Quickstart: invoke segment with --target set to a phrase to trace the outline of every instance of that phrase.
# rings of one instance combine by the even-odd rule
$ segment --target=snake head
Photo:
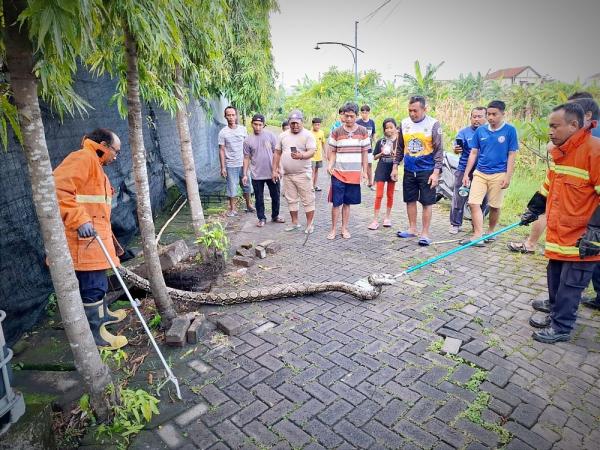
[[[373,274],[368,277],[368,281],[371,285],[375,286],[379,286],[392,285],[396,283],[396,280],[393,275],[381,273],[377,274]]]

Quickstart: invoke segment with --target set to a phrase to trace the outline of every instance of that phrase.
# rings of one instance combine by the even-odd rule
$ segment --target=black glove
[[[92,222],[87,222],[83,224],[78,228],[78,233],[79,237],[84,238],[88,238],[92,237],[96,235],[96,231],[93,227]]]
[[[538,192],[536,192],[529,202],[526,211],[522,214],[521,219],[520,225],[528,225],[533,222],[537,220],[540,215],[545,213],[546,205],[546,199],[543,195]]]
[[[523,225],[528,225],[536,221],[539,217],[539,215],[532,211],[528,209],[527,208],[520,218],[521,219],[520,224],[520,225],[525,226]]]
[[[577,241],[576,245],[579,249],[579,255],[582,260],[586,257],[596,256],[600,254],[600,228],[595,230],[589,230]]]
[[[600,255],[600,205],[592,216],[587,226],[586,231],[581,238],[577,241],[576,245],[579,249],[579,255],[581,259],[587,257]]]

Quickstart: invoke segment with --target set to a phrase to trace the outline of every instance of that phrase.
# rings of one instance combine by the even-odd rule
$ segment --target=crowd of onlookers
[[[451,151],[460,156],[456,170],[444,166],[443,131],[440,122],[428,114],[426,98],[414,95],[408,101],[408,116],[398,124],[392,117],[382,121],[380,139],[369,106],[347,103],[338,110],[339,118],[325,136],[320,117],[312,118],[311,129],[306,128],[302,111],[292,110],[277,137],[265,128],[265,116],[256,113],[251,120],[252,133],[248,135],[245,126],[237,124],[237,110],[229,105],[225,110],[226,125],[219,134],[221,173],[227,180],[228,216],[237,216],[235,197],[241,187],[248,212],[257,212],[257,227],[265,227],[264,185],[268,187],[272,205],[271,221],[285,224],[285,219],[279,214],[281,189],[287,202],[291,220],[284,230],[291,232],[303,229],[306,234],[314,233],[315,192],[323,191],[318,183],[320,170],[324,168],[328,175],[328,200],[331,204],[331,227],[326,239],[334,240],[338,234],[339,215],[341,210],[340,237],[350,239],[350,207],[361,203],[361,183],[375,191],[373,219],[367,226],[370,231],[392,226],[391,214],[396,187],[401,171],[403,200],[406,205],[409,226],[396,232],[399,239],[415,238],[420,246],[432,245],[431,230],[432,208],[438,199],[437,188],[442,170],[453,170],[454,181],[450,217],[449,234],[462,232],[465,204],[470,208],[472,234],[459,243],[480,247],[495,240],[494,232],[499,222],[504,195],[512,181],[519,141],[516,128],[505,121],[505,103],[499,100],[471,109],[470,124],[457,133]],[[548,266],[549,300],[533,302],[533,309],[548,314],[540,318],[532,316],[529,324],[540,329],[532,336],[541,342],[552,343],[569,339],[583,290],[592,279],[598,298],[584,300],[585,305],[600,309],[600,263],[600,219],[600,140],[598,136],[598,106],[589,93],[573,94],[566,103],[555,108],[549,118],[549,143],[550,167],[545,182],[529,203],[521,221],[522,226],[533,222],[531,235],[523,242],[509,242],[509,250],[526,254],[532,253],[547,224],[546,256],[550,259]],[[306,217],[306,225],[300,225],[298,215],[301,203]],[[489,214],[487,233],[484,235],[484,212]],[[421,226],[419,230],[417,202],[421,204]],[[384,195],[386,203],[382,222],[380,215]],[[254,191],[256,208],[252,206],[250,196]]]

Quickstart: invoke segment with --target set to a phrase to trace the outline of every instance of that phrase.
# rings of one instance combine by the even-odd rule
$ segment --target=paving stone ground
[[[510,253],[505,246],[510,234],[481,249],[469,249],[412,274],[394,286],[386,287],[378,299],[366,302],[338,293],[233,306],[201,308],[213,320],[228,317],[241,324],[233,337],[216,333],[189,353],[189,346],[173,359],[173,369],[183,383],[184,402],[175,402],[163,395],[160,415],[134,442],[131,448],[233,449],[404,448],[466,448],[557,449],[598,448],[600,437],[600,316],[582,308],[572,342],[550,345],[534,342],[527,322],[532,313],[531,300],[546,298],[545,258]],[[325,192],[317,194],[316,230],[306,243],[303,232],[285,233],[282,225],[270,224],[259,230],[249,213],[234,224],[233,243],[270,238],[282,243],[282,250],[250,267],[244,277],[226,277],[218,289],[245,289],[303,280],[341,280],[353,282],[374,272],[394,273],[452,247],[455,243],[422,248],[414,241],[395,238],[395,231],[406,226],[405,208],[397,191],[393,228],[371,231],[366,228],[370,220],[373,193],[363,188],[363,206],[352,208],[351,239],[326,240],[330,215]],[[434,240],[448,240],[447,208],[437,205],[434,211]],[[447,335],[464,341],[457,357],[440,355],[440,340]]]

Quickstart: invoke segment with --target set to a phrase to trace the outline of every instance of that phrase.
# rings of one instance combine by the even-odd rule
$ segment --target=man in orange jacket
[[[549,260],[547,268],[547,281],[551,313],[549,326],[533,333],[533,338],[539,342],[552,343],[569,340],[576,320],[576,314],[582,293],[591,280],[594,268],[600,259],[600,139],[593,137],[589,127],[584,127],[584,110],[578,103],[566,103],[555,108],[550,116],[550,138],[554,146],[551,151],[554,166],[549,169],[546,179],[540,190],[533,196],[521,218],[521,224],[526,225],[534,221],[545,212],[547,219],[547,231],[545,255]],[[532,307],[538,310],[544,301],[533,301]]]
[[[105,129],[97,129],[84,137],[82,149],[70,153],[54,171],[55,185],[66,236],[79,284],[79,288],[87,318],[97,346],[113,349],[121,348],[127,344],[126,337],[113,335],[106,329],[106,325],[119,322],[124,319],[126,314],[124,310],[110,311],[107,306],[105,296],[108,289],[108,282],[106,271],[110,265],[98,243],[93,240],[96,234],[102,238],[115,265],[121,265],[115,250],[115,242],[122,255],[122,250],[112,235],[110,218],[113,189],[102,167],[114,163],[120,151],[120,139],[112,131]]]

